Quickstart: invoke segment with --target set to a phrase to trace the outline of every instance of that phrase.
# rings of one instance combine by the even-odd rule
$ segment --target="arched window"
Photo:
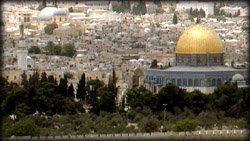
[[[200,80],[200,86],[202,87],[206,85],[203,83],[205,83],[203,79]]]
[[[211,86],[211,80],[209,79],[207,79],[207,86]]]
[[[188,81],[188,86],[193,86],[193,81],[194,80],[190,79]]]
[[[176,80],[174,79],[172,79],[172,84],[176,85]]]
[[[199,86],[199,82],[198,79],[194,79],[194,86]]]
[[[219,77],[217,80],[217,85],[221,85],[221,79]]]
[[[183,86],[187,86],[187,79],[183,79]]]
[[[177,86],[181,86],[181,79],[177,79]]]
[[[60,21],[61,23],[62,19],[60,16]]]
[[[197,63],[200,63],[200,57],[197,57]]]
[[[212,86],[216,86],[216,79],[212,79]]]
[[[188,63],[191,63],[191,57],[189,55],[188,59]]]

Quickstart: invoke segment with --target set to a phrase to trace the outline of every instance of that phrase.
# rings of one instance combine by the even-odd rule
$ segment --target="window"
[[[193,81],[194,80],[190,79],[188,81],[188,86],[193,86]]]
[[[188,57],[188,63],[191,63],[191,57]]]
[[[195,79],[194,82],[194,86],[199,86],[199,82],[198,79]]]
[[[202,78],[200,81],[200,86],[203,86],[201,87],[205,86],[204,81]]]
[[[197,57],[197,63],[200,63],[200,57]]]
[[[171,80],[167,78],[166,80],[166,84],[172,83],[171,82]]]
[[[213,57],[214,62],[216,63],[217,61],[217,57]]]
[[[60,16],[60,21],[61,23],[62,19]]]
[[[219,77],[217,80],[217,85],[221,85],[221,79]]]
[[[207,79],[207,86],[211,86],[211,83],[210,79]]]
[[[174,79],[172,79],[172,84],[176,85],[176,80]]]
[[[181,86],[181,79],[177,79],[177,86]]]
[[[187,79],[183,79],[183,86],[187,86]]]
[[[16,80],[16,76],[14,76],[14,80]]]
[[[216,86],[216,79],[212,79],[212,86]]]

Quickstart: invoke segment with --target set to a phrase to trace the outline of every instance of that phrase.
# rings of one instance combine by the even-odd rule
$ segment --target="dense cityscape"
[[[226,2],[176,1],[91,1],[41,0],[35,1],[23,0],[14,2],[4,1],[1,8],[2,17],[1,21],[1,64],[0,93],[2,126],[1,136],[13,138],[20,136],[52,136],[94,134],[136,133],[177,132],[185,132],[229,130],[235,133],[236,138],[246,138],[242,134],[247,132],[249,121],[249,80],[247,70],[249,66],[248,51],[249,8],[245,2],[239,1]],[[236,134],[236,130],[242,130],[240,135]]]

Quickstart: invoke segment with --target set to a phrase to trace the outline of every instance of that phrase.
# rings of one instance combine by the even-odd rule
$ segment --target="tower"
[[[19,39],[19,43],[18,48],[16,52],[17,56],[17,68],[21,70],[27,70],[27,55],[28,53],[24,37],[23,36],[23,32],[22,30],[24,29],[20,28],[21,32],[21,37]],[[22,27],[21,25],[20,27]]]

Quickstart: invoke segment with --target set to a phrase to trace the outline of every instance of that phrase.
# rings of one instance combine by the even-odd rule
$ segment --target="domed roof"
[[[47,7],[43,9],[39,14],[37,18],[38,21],[48,21],[52,18],[54,13],[57,9],[56,7]]]
[[[43,9],[39,14],[37,18],[38,21],[48,21],[54,16],[66,16],[67,14],[68,13],[64,10],[60,8],[52,7],[47,7]]]
[[[201,24],[197,24],[190,27],[182,33],[177,43],[177,45],[175,51],[176,54],[221,54],[223,53],[222,49],[222,45],[220,37],[216,34],[214,30],[207,26]]]
[[[232,77],[232,81],[244,81],[244,77],[240,74],[236,74]]]
[[[59,8],[55,11],[54,12],[54,16],[66,16],[67,14],[68,13],[64,10]]]

